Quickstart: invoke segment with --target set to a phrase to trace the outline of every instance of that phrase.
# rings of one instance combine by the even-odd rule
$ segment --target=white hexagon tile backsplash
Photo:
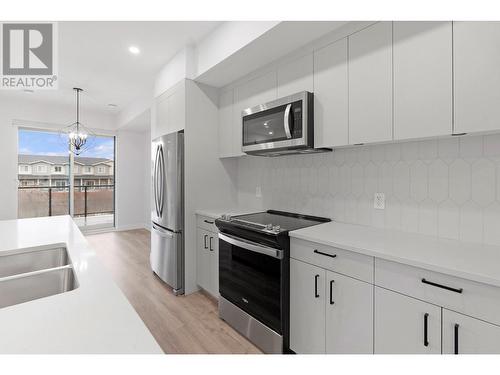
[[[281,210],[329,217],[338,221],[425,234],[446,238],[500,245],[500,134],[480,136],[471,136],[380,145],[360,146],[338,149],[331,153],[286,156],[274,158],[250,157],[239,158],[237,179],[239,204],[244,207],[272,208]],[[375,192],[384,193],[386,201],[385,210],[379,210],[372,208]],[[259,185],[262,190],[262,197],[257,199],[254,192]]]

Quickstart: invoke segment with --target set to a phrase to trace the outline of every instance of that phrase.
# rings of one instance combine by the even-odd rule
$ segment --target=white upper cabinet
[[[171,89],[164,93],[156,99],[156,120],[154,123],[154,127],[152,130],[152,138],[156,138],[161,136],[167,134],[181,130],[185,128],[185,84],[183,80]]]
[[[282,97],[304,91],[313,92],[313,54],[311,53],[279,67],[277,71],[277,80],[278,84],[277,93],[278,97]]]
[[[314,117],[315,147],[330,147],[348,145],[348,75],[347,52],[347,38],[345,38],[314,52]]]
[[[276,92],[276,72],[273,71],[244,83],[234,88],[233,123],[233,140],[236,151],[234,156],[244,155],[241,150],[242,146],[242,119],[241,114],[243,110],[252,107],[277,99]]]
[[[219,118],[218,135],[219,145],[218,143],[219,151],[219,157],[228,157],[235,156],[237,153],[235,142],[233,140],[233,89],[222,91],[219,97]]]
[[[349,38],[349,143],[353,144],[374,142],[389,141],[393,139],[392,127],[392,22],[380,22],[350,36]]]
[[[393,48],[394,90],[394,139],[405,139],[447,135],[452,134],[452,22],[409,22],[393,22],[394,41]]]
[[[168,123],[169,117],[168,110],[169,104],[168,97],[164,94],[157,99],[156,104],[156,120],[154,123],[154,127],[152,130],[152,137],[153,139],[168,133]]]
[[[176,132],[181,130],[185,128],[185,92],[183,88],[179,88],[173,92],[171,96],[169,96],[168,101],[168,133]]]
[[[454,107],[455,113],[454,133],[500,130],[500,48],[500,22],[467,22],[454,22],[453,26],[454,60]]]

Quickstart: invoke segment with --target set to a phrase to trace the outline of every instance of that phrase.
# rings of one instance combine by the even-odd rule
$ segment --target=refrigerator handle
[[[159,227],[154,224],[152,226],[154,230],[156,230],[159,234],[161,236],[167,238],[173,238],[173,233],[171,233]]]
[[[160,166],[159,170],[160,174],[160,184],[159,205],[159,216],[161,217],[163,216],[164,198],[164,194],[165,180],[164,182],[165,175],[164,154],[162,145],[160,145],[159,148],[159,162]]]
[[[156,149],[153,174],[153,193],[155,208],[156,214],[159,218],[158,193],[158,163],[159,149],[159,145]]]

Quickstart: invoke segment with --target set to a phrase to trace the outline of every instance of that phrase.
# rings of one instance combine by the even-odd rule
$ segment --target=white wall
[[[146,227],[149,228],[150,212],[150,132],[141,132],[119,131],[116,137],[116,163],[117,167],[116,176],[116,229],[121,230]]]
[[[154,97],[157,97],[185,78],[193,78],[195,74],[195,59],[193,47],[187,46],[176,54],[162,69],[159,73],[155,81],[154,93]]]
[[[500,245],[500,134],[493,135],[457,137],[381,145],[363,146],[338,149],[331,153],[312,155],[297,155],[274,158],[244,157],[238,159],[238,205],[245,207],[253,207],[257,209],[275,209],[329,217],[337,221],[397,230],[471,242]],[[386,210],[373,209],[374,192],[385,192]],[[262,198],[255,198],[255,190],[258,185],[262,188]]]
[[[280,23],[277,21],[228,21],[223,23],[203,39],[196,47],[196,74],[201,75],[262,35]]]

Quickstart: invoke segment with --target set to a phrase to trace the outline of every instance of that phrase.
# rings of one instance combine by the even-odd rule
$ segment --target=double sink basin
[[[9,252],[5,255],[0,252],[0,308],[14,305],[50,296],[67,292],[77,288],[78,284],[72,264],[65,245],[53,245],[36,248],[18,250],[15,252]]]

